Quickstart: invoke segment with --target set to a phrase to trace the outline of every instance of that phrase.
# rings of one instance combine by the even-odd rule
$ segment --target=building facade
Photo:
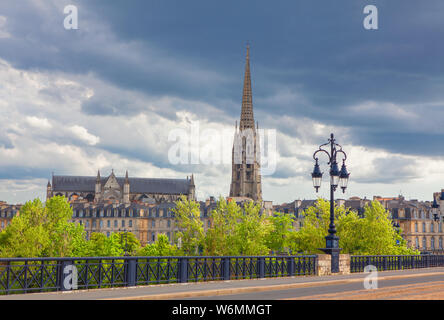
[[[14,217],[19,214],[19,210],[21,209],[22,205],[20,204],[15,205],[11,204],[7,204],[6,202],[2,201],[0,201],[0,231],[1,231],[7,227],[10,223],[13,217]]]
[[[108,177],[101,177],[99,171],[96,177],[90,176],[66,176],[52,175],[52,182],[48,181],[47,188],[47,199],[57,195],[63,195],[70,201],[82,200],[95,203],[110,202],[128,204],[135,202],[139,203],[156,204],[177,201],[183,195],[191,200],[195,200],[195,191],[194,176],[185,179],[145,178],[128,177],[128,171],[124,177],[116,177],[113,171]]]
[[[443,223],[444,225],[443,215],[434,215],[433,202],[428,201],[408,200],[401,196],[397,197],[389,198],[373,197],[379,201],[390,212],[392,220],[400,226],[403,238],[407,241],[407,245],[412,248],[415,248],[424,253],[444,254],[444,240]],[[443,192],[434,194],[435,200],[443,195],[443,200],[439,200],[444,206],[444,189]]]
[[[153,243],[157,240],[159,234],[165,234],[172,244],[175,240],[175,233],[180,231],[175,222],[175,217],[174,213],[175,203],[171,202],[166,202],[158,204],[139,203],[123,204],[115,203],[73,202],[71,204],[73,211],[72,221],[83,225],[88,240],[93,232],[97,232],[102,233],[109,237],[112,233],[123,232],[131,232],[136,236],[142,245]],[[199,218],[203,221],[203,226],[205,233],[211,225],[210,212],[217,206],[213,197],[205,202],[199,202],[201,214]]]
[[[229,197],[247,197],[260,202],[262,199],[262,190],[261,185],[259,135],[257,133],[258,126],[255,126],[253,110],[250,67],[249,46],[247,46],[246,65],[245,70],[241,114],[239,126],[239,131],[236,122],[232,154],[232,178]]]

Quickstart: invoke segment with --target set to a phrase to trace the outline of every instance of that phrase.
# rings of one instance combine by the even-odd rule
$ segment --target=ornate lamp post
[[[439,205],[436,200],[436,198],[435,197],[432,205],[432,207],[431,205],[433,217],[434,221],[439,222],[440,220],[439,212],[438,208],[439,210]]]
[[[327,254],[331,254],[331,272],[335,273],[339,272],[339,253],[341,249],[339,247],[339,239],[336,235],[336,228],[334,222],[334,193],[339,184],[344,194],[347,187],[349,175],[346,168],[345,163],[347,156],[340,145],[335,143],[334,135],[332,133],[331,136],[327,143],[321,145],[317,151],[313,155],[315,162],[314,170],[312,174],[313,184],[317,192],[321,185],[322,177],[323,174],[320,170],[317,154],[320,152],[324,152],[328,157],[330,168],[330,218],[329,233],[326,237],[326,248],[319,249]],[[341,171],[338,167],[337,157],[338,153],[343,155]],[[322,148],[324,147],[330,145],[330,152]]]
[[[123,242],[122,236],[123,236],[121,231],[123,231],[125,235],[125,246],[124,248],[125,252],[124,256],[129,256],[128,251],[127,235],[127,230],[125,229],[119,229],[119,232],[121,232],[121,242]]]

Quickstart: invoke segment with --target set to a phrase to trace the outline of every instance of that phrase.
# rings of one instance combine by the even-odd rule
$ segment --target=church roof
[[[130,193],[151,193],[174,194],[188,194],[189,190],[190,180],[186,179],[149,178],[128,178],[130,186]],[[53,191],[82,192],[90,192],[94,193],[95,189],[95,185],[97,177],[91,176],[62,176],[54,175],[52,179],[52,185]],[[116,178],[120,186],[124,185],[125,178],[121,177]],[[108,181],[108,177],[100,178],[102,186]]]

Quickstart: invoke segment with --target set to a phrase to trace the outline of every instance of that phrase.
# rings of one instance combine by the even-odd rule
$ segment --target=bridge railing
[[[435,267],[444,267],[444,255],[371,255],[367,256],[350,256],[350,272],[364,272],[364,268],[369,265],[372,265],[376,267],[378,271],[399,270]]]
[[[316,275],[317,255],[300,255],[298,256],[236,256],[156,257],[136,257],[132,256],[118,257],[32,258],[0,258],[0,294],[58,291],[81,289],[104,288],[169,283],[179,283],[205,281],[293,276],[302,275]]]

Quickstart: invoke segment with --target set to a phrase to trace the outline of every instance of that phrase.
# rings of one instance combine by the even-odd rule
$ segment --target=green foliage
[[[320,253],[319,248],[325,247],[325,237],[328,233],[330,209],[329,201],[320,199],[304,212],[303,228],[296,232],[293,228],[293,218],[290,214],[276,213],[271,218],[260,214],[260,205],[253,202],[246,202],[243,209],[234,202],[228,202],[220,197],[216,209],[210,213],[211,226],[205,235],[200,214],[199,203],[182,198],[176,202],[175,214],[176,224],[180,231],[175,236],[176,240],[180,238],[181,248],[170,244],[167,235],[159,234],[157,241],[142,248],[134,233],[114,233],[108,238],[102,233],[92,233],[89,241],[85,240],[83,226],[79,224],[69,222],[72,216],[72,209],[64,197],[55,196],[44,204],[38,199],[26,203],[4,231],[0,232],[0,257],[11,257],[123,256],[126,248],[130,255],[155,256],[194,255],[201,253],[215,256],[226,255],[265,255],[272,251],[283,251],[288,250],[309,254]],[[418,254],[418,251],[407,248],[406,242],[398,231],[393,228],[389,214],[379,202],[373,201],[370,205],[366,205],[363,217],[359,217],[357,213],[335,205],[335,222],[342,252],[358,255],[395,255]]]
[[[199,249],[202,245],[204,238],[203,222],[200,218],[200,207],[198,203],[188,199],[183,195],[180,200],[176,201],[176,206],[173,210],[175,215],[176,223],[180,231],[176,234],[176,238],[180,238],[181,244],[181,251],[187,255],[194,255],[198,254]]]
[[[270,250],[266,244],[266,240],[273,227],[265,215],[260,214],[261,205],[251,202],[247,202],[244,206],[242,216],[241,214],[239,222],[235,228],[235,235],[234,235],[236,247],[239,255],[267,255]]]
[[[272,230],[268,234],[266,238],[266,244],[268,248],[274,251],[285,251],[291,247],[292,247],[292,234],[294,233],[293,228],[293,224],[294,218],[289,214],[276,212],[274,215],[268,218],[272,226]]]
[[[140,248],[140,244],[138,240],[135,235],[130,232],[121,232],[117,233],[113,233],[108,237],[102,233],[92,233],[89,241],[86,241],[86,245],[83,247],[81,252],[79,252],[79,256],[123,256],[125,253],[125,248],[127,249],[127,253],[131,255],[136,253]]]
[[[45,206],[39,199],[27,202],[21,209],[19,215],[13,218],[9,226],[1,233],[0,242],[0,256],[5,257],[63,257],[76,255],[78,253],[77,248],[83,246],[84,233],[83,226],[68,222],[72,215],[72,210],[69,204],[63,196],[56,196],[47,201]]]
[[[242,214],[241,209],[234,201],[228,202],[222,197],[218,201],[216,209],[210,213],[210,217],[212,220],[212,226],[207,231],[205,238],[204,253],[211,256],[228,255],[238,255],[239,249],[236,245],[237,241],[236,232],[236,227],[240,220]]]
[[[406,243],[392,225],[392,222],[387,211],[378,201],[374,201],[370,204],[365,206],[363,218],[359,218],[355,212],[344,215],[338,217],[338,224],[337,228],[340,239],[339,245],[343,248],[344,253],[352,253],[356,255],[390,255],[413,254],[417,254],[417,251],[407,248]]]
[[[335,205],[335,223],[339,240],[339,247],[343,249],[341,253],[348,253],[356,255],[386,255],[417,254],[417,251],[407,248],[406,243],[398,232],[393,227],[388,213],[379,202],[373,201],[370,205],[366,205],[364,211],[364,217],[360,218],[355,211],[347,210],[342,206],[339,207]],[[319,198],[314,207],[308,208],[304,214],[304,225],[300,230],[292,235],[294,250],[306,253],[321,253],[318,249],[325,247],[325,238],[328,234],[328,230],[330,215],[330,202]]]
[[[142,256],[174,256],[178,255],[179,250],[178,249],[175,245],[170,245],[168,237],[164,234],[159,234],[155,243],[146,245],[145,247],[139,249],[137,255]]]
[[[190,255],[196,254],[198,246],[201,246],[205,255],[263,255],[269,253],[269,249],[266,244],[267,235],[272,231],[272,226],[265,216],[260,214],[260,205],[249,202],[245,204],[244,208],[240,208],[235,202],[226,202],[222,197],[218,202],[217,207],[210,215],[212,222],[212,226],[208,229],[206,234],[203,233],[202,223],[200,216],[199,205],[193,201],[182,199],[178,202],[175,211],[177,223],[181,231],[176,235],[182,239],[182,249],[185,254]]]

